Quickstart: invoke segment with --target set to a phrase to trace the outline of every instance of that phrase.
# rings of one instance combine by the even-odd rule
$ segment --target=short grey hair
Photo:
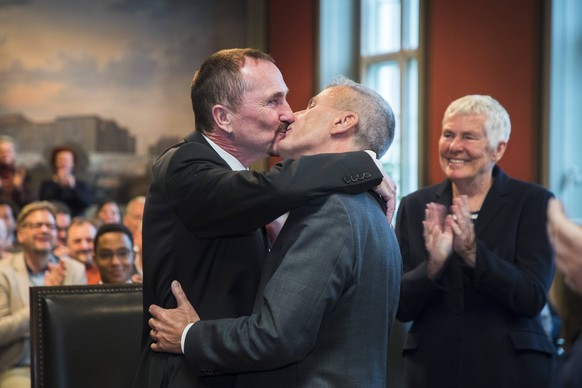
[[[18,145],[16,141],[12,136],[6,135],[0,135],[0,143],[11,143],[15,151],[17,150]]]
[[[369,88],[353,81],[343,76],[338,76],[326,87],[348,87],[353,93],[337,102],[336,107],[342,110],[349,110],[355,112],[359,117],[359,121],[354,141],[364,149],[370,149],[376,153],[378,159],[386,153],[393,141],[395,133],[395,118],[392,110],[389,104],[380,94]]]
[[[17,227],[22,228],[27,219],[33,212],[40,211],[48,211],[52,215],[53,219],[56,219],[56,208],[54,204],[48,201],[33,201],[22,208],[17,218]]]
[[[495,150],[500,142],[509,142],[511,130],[511,124],[508,112],[505,109],[499,102],[490,96],[486,95],[467,95],[452,102],[445,111],[443,118],[443,122],[450,117],[456,115],[464,116],[475,115],[482,115],[485,119],[483,128],[491,149]]]

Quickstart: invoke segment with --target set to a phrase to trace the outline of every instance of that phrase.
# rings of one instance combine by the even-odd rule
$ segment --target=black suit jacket
[[[170,289],[171,280],[177,279],[202,319],[211,319],[235,317],[251,314],[267,247],[267,241],[263,226],[282,214],[334,189],[352,193],[365,191],[379,184],[382,176],[372,159],[363,152],[303,157],[296,161],[285,161],[263,174],[251,171],[233,172],[198,132],[192,132],[184,141],[165,152],[154,164],[152,183],[148,193],[144,212],[143,229],[144,313],[143,352],[134,387],[192,387],[205,386],[228,387],[235,384],[234,376],[197,378],[184,361],[185,357],[150,351],[149,346],[148,307],[154,303],[167,309],[177,305]]]
[[[539,314],[546,302],[547,293],[554,273],[553,254],[546,230],[546,209],[551,193],[539,186],[509,178],[500,168],[494,167],[494,182],[483,204],[475,224],[477,243],[477,257],[475,269],[470,269],[461,265],[461,259],[453,255],[440,278],[435,282],[428,279],[426,268],[427,253],[424,244],[422,223],[427,202],[435,202],[450,206],[452,202],[451,182],[447,181],[418,191],[402,199],[397,215],[396,230],[404,263],[400,304],[397,317],[403,321],[413,321],[404,346],[406,385],[413,388],[466,387],[476,388],[507,387],[547,387],[550,380],[554,348],[542,327]]]

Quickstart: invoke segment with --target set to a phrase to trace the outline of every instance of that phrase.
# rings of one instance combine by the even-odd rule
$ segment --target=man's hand
[[[374,190],[384,201],[386,205],[386,217],[391,225],[396,208],[397,196],[397,186],[390,176],[386,174],[382,168],[383,179],[381,183]]]
[[[547,216],[548,220],[547,225],[548,235],[556,254],[555,260],[558,271],[562,273],[564,277],[564,281],[571,289],[582,295],[582,258],[580,255],[582,251],[582,227],[571,220],[567,218],[562,203],[553,198],[549,200],[547,211]]]
[[[26,168],[23,166],[19,166],[16,171],[12,179],[12,182],[13,186],[20,190],[22,190],[24,185],[24,183],[26,176]]]
[[[66,187],[74,188],[76,183],[76,180],[68,168],[61,168],[57,169],[56,173],[53,177],[53,181],[54,181],[61,186]]]
[[[56,264],[52,263],[48,263],[48,267],[45,273],[45,286],[58,286],[63,285],[66,274],[66,262],[63,260],[59,260]]]
[[[173,281],[171,286],[172,292],[176,299],[177,303],[177,308],[173,309],[164,309],[156,305],[151,305],[148,310],[152,316],[148,322],[151,329],[150,336],[155,342],[151,344],[151,349],[158,352],[166,352],[178,354],[182,354],[181,343],[181,338],[184,330],[188,324],[198,322],[200,318],[188,300],[178,281]]]

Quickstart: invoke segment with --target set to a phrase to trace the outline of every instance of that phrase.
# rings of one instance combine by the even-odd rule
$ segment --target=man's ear
[[[213,119],[217,126],[228,134],[232,133],[231,124],[231,115],[229,109],[223,105],[217,104],[212,107],[212,113]]]
[[[337,135],[344,134],[351,130],[351,129],[355,129],[359,121],[359,117],[355,112],[349,111],[343,111],[335,120],[331,132],[332,135]]]

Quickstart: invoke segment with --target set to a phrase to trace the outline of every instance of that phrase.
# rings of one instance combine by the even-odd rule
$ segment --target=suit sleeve
[[[70,285],[87,284],[87,280],[85,266],[78,262],[73,259],[65,258],[67,267],[67,271],[64,285]]]
[[[12,293],[18,292],[17,277],[11,267],[0,264],[0,347],[11,343],[27,336],[29,329],[29,306],[23,306],[17,309],[16,306],[12,306],[11,301],[11,297]]]
[[[260,309],[254,315],[233,319],[201,321],[192,326],[187,334],[185,358],[198,374],[234,373],[277,368],[303,359],[313,348],[324,314],[335,305],[352,274],[354,264],[353,244],[354,238],[347,211],[339,199],[321,207],[316,204],[322,200],[317,200],[292,212],[267,261],[282,261],[265,288]]]
[[[209,148],[197,143],[188,143],[178,149],[168,165],[163,189],[179,219],[191,230],[200,237],[210,238],[249,233],[269,223],[279,216],[317,197],[334,192],[358,193],[366,191],[378,185],[382,179],[382,175],[370,156],[363,151],[340,154],[323,154],[303,157],[294,161],[290,160],[284,161],[265,173],[250,171],[242,171],[236,172],[224,167],[223,161]]]

